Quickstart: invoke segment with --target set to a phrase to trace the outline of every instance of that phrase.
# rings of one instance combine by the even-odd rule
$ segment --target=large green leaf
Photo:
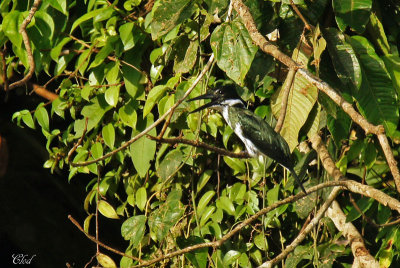
[[[219,25],[214,31],[211,36],[211,46],[216,58],[218,66],[233,80],[239,85],[243,85],[245,77],[249,69],[257,51],[257,46],[254,45],[247,30],[240,20],[235,20],[233,21]]]
[[[364,32],[367,22],[368,24],[371,9],[372,5],[372,0],[333,0],[333,7],[335,14],[336,21],[341,31],[345,31],[347,26],[349,26],[356,31],[360,33]]]
[[[398,96],[400,96],[400,57],[396,55],[390,54],[388,55],[382,56],[386,68],[391,77],[393,86],[396,90]]]
[[[296,73],[288,98],[287,107],[285,118],[280,134],[287,142],[291,152],[298,144],[298,136],[300,130],[306,121],[310,112],[312,109],[318,97],[318,91],[316,87],[310,83],[302,76]],[[280,113],[283,93],[281,89],[272,97],[272,110],[274,115],[278,118]],[[308,61],[308,58],[301,50],[295,49],[292,57],[298,62],[306,65]]]
[[[155,235],[157,241],[162,241],[169,231],[172,226],[174,226],[184,213],[184,207],[180,201],[181,195],[181,190],[176,189],[171,191],[168,196],[166,201],[157,209],[152,212],[149,217],[148,221],[150,229]]]
[[[154,40],[166,34],[170,31],[177,25],[181,23],[190,17],[194,12],[196,8],[195,6],[195,2],[190,0],[161,0],[155,8],[153,15],[153,20],[151,25],[151,29],[152,39]]]
[[[125,240],[130,240],[132,248],[138,246],[142,239],[144,235],[145,231],[146,216],[144,215],[138,215],[132,217],[128,219],[122,224],[121,229],[121,233]]]
[[[145,117],[163,96],[166,91],[168,88],[167,86],[163,85],[157,85],[151,89],[147,97],[144,108],[143,109],[143,117]]]
[[[154,156],[156,149],[156,142],[145,137],[142,137],[139,139],[130,146],[130,150],[131,158],[133,162],[134,166],[138,173],[141,177],[145,177],[147,172],[150,167],[150,161],[154,160]],[[152,124],[154,120],[152,114],[148,114],[146,118],[142,120],[138,120],[137,129],[132,132],[132,137],[136,136],[139,133]],[[148,132],[149,135],[156,136],[156,131],[154,128]]]
[[[107,6],[107,7],[96,9],[85,14],[76,20],[74,22],[71,28],[70,33],[72,33],[75,29],[77,27],[84,22],[88,20],[92,19],[97,16],[102,14],[106,14],[108,10],[109,11],[113,11],[113,7],[111,6]],[[109,19],[107,18],[102,18],[105,19]]]
[[[358,107],[361,113],[366,117],[368,121],[374,124],[383,124],[388,135],[391,136],[396,129],[399,118],[399,112],[396,103],[396,94],[392,84],[391,79],[385,68],[385,64],[378,56],[375,52],[374,48],[370,42],[366,38],[359,36],[355,36],[349,39],[349,40],[359,59],[362,68],[363,76],[361,87],[356,97]]]
[[[330,56],[336,72],[340,80],[350,89],[356,91],[360,88],[362,79],[361,70],[357,57],[351,45],[346,42],[344,34],[340,32],[334,28],[329,28],[323,31],[323,35],[327,43]]]

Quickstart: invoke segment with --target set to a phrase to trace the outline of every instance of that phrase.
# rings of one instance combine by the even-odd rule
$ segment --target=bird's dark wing
[[[243,135],[249,138],[258,149],[264,154],[272,159],[276,161],[280,164],[289,169],[293,169],[293,163],[291,159],[290,149],[287,143],[282,136],[275,132],[273,128],[264,120],[250,111],[246,109],[231,107],[233,109],[237,111],[233,113],[235,113],[237,122],[241,122]]]

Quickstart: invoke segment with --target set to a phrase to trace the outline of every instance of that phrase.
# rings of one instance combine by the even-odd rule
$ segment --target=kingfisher
[[[294,163],[291,157],[289,146],[283,137],[279,134],[264,120],[246,108],[245,103],[238,95],[233,84],[229,84],[207,92],[206,94],[193,98],[187,101],[193,101],[203,99],[210,99],[211,101],[192,111],[191,113],[197,112],[206,108],[210,108],[216,110],[221,113],[224,119],[234,132],[238,136],[245,146],[247,151],[251,157],[258,158],[266,156],[276,161],[290,172],[305,194],[307,193],[294,169]]]

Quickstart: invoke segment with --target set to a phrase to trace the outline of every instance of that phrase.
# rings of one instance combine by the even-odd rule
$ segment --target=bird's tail
[[[297,175],[293,168],[292,168],[288,170],[290,171],[290,172],[295,179],[297,183],[305,194],[307,195],[307,193],[304,187],[301,182],[299,177]]]

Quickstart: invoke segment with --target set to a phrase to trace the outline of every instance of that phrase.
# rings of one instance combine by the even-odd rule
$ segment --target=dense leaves
[[[104,253],[96,254],[99,265],[106,267],[130,267],[139,263],[128,256],[149,260],[191,246],[220,239],[241,223],[262,209],[299,191],[294,179],[272,160],[246,159],[220,155],[214,150],[193,146],[202,142],[237,154],[246,149],[217,111],[205,110],[200,113],[189,113],[204,102],[182,102],[182,97],[193,87],[189,99],[221,85],[234,82],[238,93],[249,109],[274,126],[281,113],[288,70],[283,64],[262,52],[251,38],[245,23],[236,11],[229,13],[229,0],[83,1],[47,0],[42,2],[27,29],[35,62],[35,74],[26,86],[41,85],[59,96],[51,105],[41,102],[15,113],[12,118],[15,123],[42,133],[49,158],[43,165],[52,172],[67,172],[66,180],[75,180],[78,173],[84,174],[87,194],[81,201],[88,215],[84,222],[84,230],[92,233],[91,221],[97,211],[103,221],[111,221],[127,244],[116,245],[127,254],[119,260]],[[332,86],[372,124],[383,124],[397,161],[400,151],[399,113],[400,73],[399,41],[400,29],[399,5],[396,1],[348,0],[293,1],[311,27],[304,29],[304,23],[288,1],[266,1],[246,0],[261,36],[268,36],[284,53]],[[398,199],[390,171],[378,141],[374,136],[361,130],[356,123],[326,95],[297,72],[291,85],[281,134],[290,146],[296,171],[304,177],[306,188],[330,178],[317,160],[308,141],[314,134],[320,134],[337,166],[346,176],[374,187]],[[326,189],[293,203],[278,207],[247,225],[220,246],[212,249],[200,248],[162,262],[165,267],[254,267],[277,256],[297,235],[307,221],[313,217],[331,190]],[[337,200],[345,212],[347,221],[353,223],[362,234],[371,254],[385,267],[399,266],[400,244],[398,225],[382,226],[399,216],[386,207],[369,198],[343,192]],[[305,240],[284,261],[286,267],[314,266],[323,267],[350,266],[353,258],[349,244],[328,217],[324,217]],[[5,65],[1,64],[0,83],[21,79],[31,66],[20,30],[21,24],[28,14],[33,2],[7,0],[0,3],[0,45],[5,57]],[[216,59],[201,81],[195,86],[196,77],[203,71],[212,52]],[[24,94],[27,88],[20,88],[7,94]],[[161,138],[171,139],[167,144]],[[165,115],[172,108],[173,114]]]

